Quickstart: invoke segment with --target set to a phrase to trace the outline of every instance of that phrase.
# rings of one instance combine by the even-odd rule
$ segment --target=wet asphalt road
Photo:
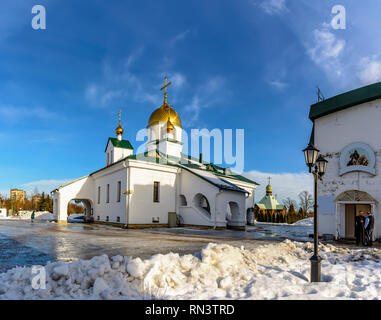
[[[0,273],[17,266],[45,265],[49,261],[71,261],[91,258],[98,255],[106,254],[110,256],[119,255],[147,258],[158,253],[165,254],[172,251],[182,255],[196,252],[209,243],[226,243],[237,246],[253,247],[268,242],[267,240],[242,239],[253,235],[248,232],[230,231],[210,231],[181,228],[177,229],[147,230],[126,230],[114,227],[96,225],[74,224],[37,223],[14,221],[0,221]]]

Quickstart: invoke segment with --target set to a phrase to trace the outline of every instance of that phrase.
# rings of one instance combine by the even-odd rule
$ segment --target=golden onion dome
[[[181,120],[177,112],[170,107],[166,104],[163,104],[162,106],[158,108],[151,114],[147,128],[155,124],[157,124],[161,122],[165,122],[169,121],[172,125],[182,128],[181,124]]]
[[[124,130],[121,125],[120,122],[119,124],[115,131],[117,136],[119,135],[123,135],[124,131]]]
[[[267,193],[272,193],[272,187],[269,183],[269,185],[267,185],[266,190]]]
[[[123,135],[124,131],[121,125],[121,112],[123,111],[119,110],[119,124],[115,131],[117,136],[119,135]]]

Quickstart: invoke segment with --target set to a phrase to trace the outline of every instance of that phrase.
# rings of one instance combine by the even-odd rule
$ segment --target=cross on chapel
[[[164,88],[164,105],[167,105],[167,88],[170,84],[171,86],[171,82],[167,83],[167,78],[165,75],[165,85],[159,90],[163,90]]]

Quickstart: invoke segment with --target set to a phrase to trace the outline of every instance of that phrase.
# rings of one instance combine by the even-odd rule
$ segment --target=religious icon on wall
[[[375,166],[376,162],[375,154],[371,147],[367,143],[357,142],[346,146],[342,151],[340,155],[340,175],[350,172],[359,171],[367,172],[374,175],[376,174]]]
[[[369,160],[366,154],[364,153],[360,155],[359,151],[356,148],[354,151],[350,153],[349,157],[350,159],[348,163],[347,162],[347,166],[368,166],[369,164]]]

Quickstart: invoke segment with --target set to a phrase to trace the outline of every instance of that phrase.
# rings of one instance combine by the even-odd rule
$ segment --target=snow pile
[[[304,226],[313,226],[313,217],[311,218],[306,218],[298,221],[293,224],[293,225]]]
[[[321,245],[323,283],[309,283],[310,264],[309,260],[313,248],[311,243],[300,243],[287,240],[283,242],[260,246],[254,249],[237,248],[226,244],[209,244],[196,254],[181,256],[175,253],[158,254],[146,259],[117,256],[110,258],[105,255],[95,257],[91,259],[66,263],[60,262],[48,263],[46,267],[46,289],[32,289],[31,283],[36,274],[32,274],[31,268],[18,267],[0,275],[0,299],[156,299],[371,299],[378,299],[381,295],[381,250],[372,248],[361,250],[353,250],[340,248],[330,245]]]
[[[48,221],[55,220],[56,218],[56,216],[52,213],[48,211],[35,211],[35,216],[34,220]],[[4,219],[21,220],[31,220],[32,211],[20,211],[18,216],[9,216]]]

